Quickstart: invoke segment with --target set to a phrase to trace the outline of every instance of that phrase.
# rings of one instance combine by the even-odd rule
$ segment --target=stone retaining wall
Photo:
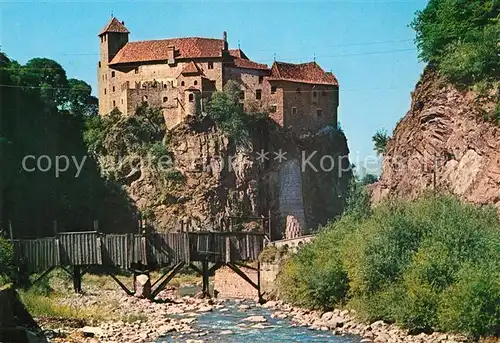
[[[218,291],[220,297],[242,298],[251,299],[257,298],[258,294],[257,290],[229,268],[227,267],[222,267],[216,271],[214,278],[214,289]],[[269,292],[272,288],[280,267],[274,264],[261,264],[261,292]],[[257,271],[242,267],[240,268],[253,282],[257,283]]]

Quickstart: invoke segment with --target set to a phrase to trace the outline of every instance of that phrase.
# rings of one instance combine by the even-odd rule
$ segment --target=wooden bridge
[[[75,292],[81,292],[82,276],[92,267],[99,266],[129,294],[133,294],[110,270],[128,270],[134,272],[134,286],[136,275],[147,274],[154,270],[167,269],[161,278],[153,283],[152,295],[153,299],[184,266],[188,266],[203,277],[203,294],[210,297],[208,284],[210,275],[225,264],[257,289],[260,297],[260,276],[256,284],[237,267],[243,266],[260,271],[259,263],[256,268],[242,264],[247,261],[256,261],[264,245],[265,235],[261,233],[243,232],[192,232],[136,234],[103,234],[96,231],[69,232],[59,233],[54,237],[34,239],[12,239],[15,258],[18,268],[26,273],[40,273],[40,277],[35,282],[44,277],[54,269],[59,267],[67,271],[73,279]]]

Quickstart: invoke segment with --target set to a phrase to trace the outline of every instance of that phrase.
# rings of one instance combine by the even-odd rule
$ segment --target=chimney
[[[223,50],[226,51],[228,50],[227,36],[227,32],[225,31],[223,31],[223,39],[224,45]]]
[[[167,46],[167,62],[170,66],[171,65],[175,64],[175,46],[171,45]]]

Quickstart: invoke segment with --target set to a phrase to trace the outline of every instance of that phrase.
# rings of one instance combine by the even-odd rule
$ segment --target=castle
[[[126,115],[133,114],[137,106],[145,102],[152,106],[162,107],[168,129],[172,128],[188,116],[195,116],[203,113],[203,106],[214,91],[220,91],[230,79],[241,85],[240,99],[244,107],[256,109],[266,112],[277,124],[294,132],[314,131],[328,125],[337,126],[338,90],[338,82],[333,74],[325,71],[315,62],[296,64],[275,61],[271,67],[250,60],[241,49],[229,49],[225,31],[221,39],[195,37],[129,42],[129,32],[123,23],[116,18],[112,18],[99,34],[100,42],[100,60],[98,64],[98,81],[99,113],[103,116],[116,108]]]

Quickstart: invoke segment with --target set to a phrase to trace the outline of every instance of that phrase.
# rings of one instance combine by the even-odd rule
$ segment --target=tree
[[[420,58],[425,61],[437,66],[440,72],[454,81],[468,83],[482,80],[486,78],[494,78],[498,79],[500,63],[498,56],[500,49],[498,42],[500,35],[500,1],[493,0],[470,1],[466,0],[430,0],[424,10],[417,12],[416,17],[410,25],[416,32],[416,42],[420,52]]]
[[[9,60],[6,55],[0,54],[0,84],[5,86],[0,87],[0,144],[0,230],[6,228],[8,221],[12,222],[15,237],[40,237],[53,235],[52,223],[54,219],[58,220],[59,225],[67,230],[76,230],[87,229],[92,226],[93,220],[99,220],[101,229],[123,231],[134,229],[136,224],[132,217],[134,209],[128,198],[109,182],[101,178],[95,162],[88,154],[83,138],[84,120],[91,94],[91,87],[83,81],[74,79],[67,80],[65,70],[55,61],[43,58],[34,58],[24,65]],[[44,172],[37,170],[35,160],[23,167],[23,161],[26,156],[47,156],[51,162],[51,169]],[[56,176],[54,172],[56,157],[66,156],[69,161],[66,171]],[[76,177],[77,169],[73,160],[81,162],[81,168]],[[62,168],[66,168],[66,163],[60,160]]]
[[[232,80],[227,82],[222,92],[215,92],[207,106],[207,116],[214,121],[217,126],[227,135],[238,143],[246,142],[250,137],[250,131],[255,123],[266,117],[265,113],[245,113],[242,102],[241,104],[239,98],[241,90],[241,86]]]
[[[383,155],[385,152],[387,144],[390,138],[390,136],[388,136],[387,131],[384,129],[379,129],[372,138],[372,140],[374,144],[374,149],[379,155]]]
[[[363,185],[367,185],[372,184],[378,181],[378,177],[376,175],[370,174],[365,174],[361,180],[361,182]]]
[[[28,61],[26,65],[22,66],[19,81],[21,85],[26,86],[26,89],[36,94],[45,102],[50,105],[59,106],[64,104],[67,100],[67,96],[69,85],[65,70],[62,67],[59,63],[53,60],[45,58],[35,58]]]
[[[97,98],[91,95],[92,88],[89,84],[82,80],[71,78],[68,82],[67,103],[65,107],[72,113],[76,115],[83,115],[90,116],[98,114],[98,103]]]

